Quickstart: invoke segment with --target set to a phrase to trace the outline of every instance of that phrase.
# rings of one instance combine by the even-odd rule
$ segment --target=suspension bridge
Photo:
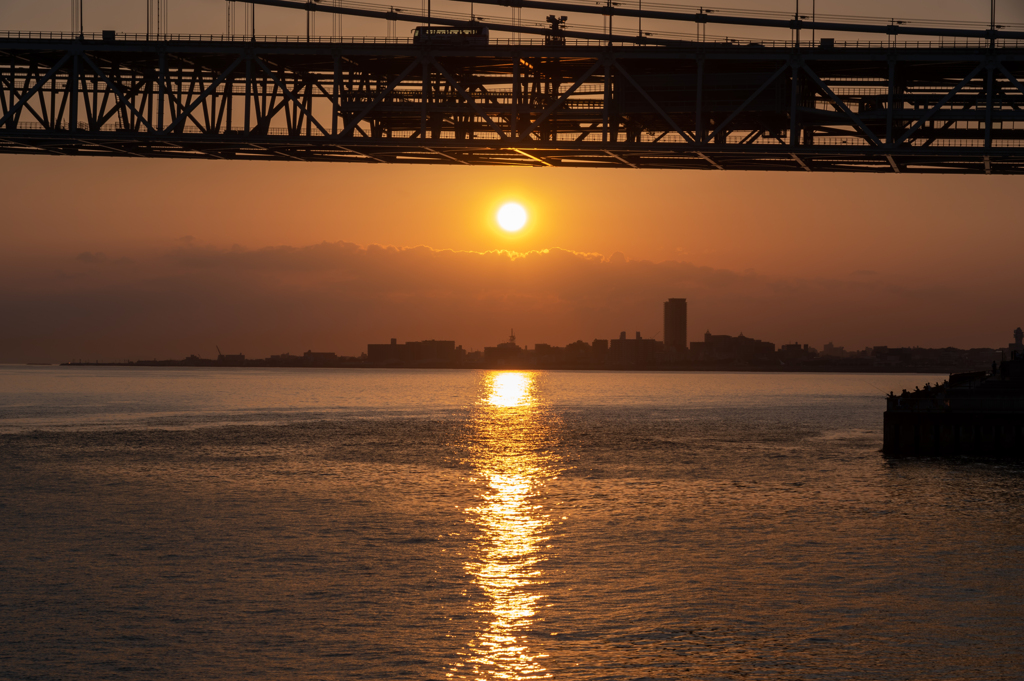
[[[567,29],[564,16],[550,15],[548,27],[319,2],[259,0],[251,4],[465,29],[460,40],[339,39],[304,36],[214,36],[153,34],[0,32],[0,153],[48,155],[575,167],[1010,174],[1024,171],[1024,34],[998,28],[936,28],[717,15],[527,0],[476,0],[476,4],[604,16],[604,31]],[[714,24],[791,29],[791,40],[701,40],[700,27]],[[613,18],[690,22],[698,28],[692,39],[613,31]],[[858,39],[820,38],[830,33]]]

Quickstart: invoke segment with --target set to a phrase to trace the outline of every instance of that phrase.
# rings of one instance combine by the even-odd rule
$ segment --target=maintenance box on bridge
[[[486,46],[489,42],[489,29],[484,26],[419,26],[413,29],[413,45],[433,45],[449,47],[465,46],[469,47]]]

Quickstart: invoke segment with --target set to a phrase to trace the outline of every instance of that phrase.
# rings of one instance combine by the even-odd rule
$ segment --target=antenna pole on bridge
[[[800,16],[800,12],[799,7],[800,3],[799,0],[796,0],[795,16],[794,17],[797,22],[799,22]],[[799,26],[795,29],[795,39],[796,47],[799,48],[800,40],[800,31]]]
[[[612,29],[613,15],[609,10],[608,17],[608,33],[609,37],[608,46],[611,47],[612,43],[613,27]],[[613,4],[612,0],[608,0],[608,7],[610,11]]]
[[[990,39],[990,47],[994,48],[996,42],[995,38],[996,22],[996,0],[991,0],[990,30],[992,36]]]

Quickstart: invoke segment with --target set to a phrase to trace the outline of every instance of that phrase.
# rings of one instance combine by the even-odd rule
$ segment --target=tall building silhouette
[[[687,304],[686,299],[673,298],[664,303],[664,342],[667,352],[679,355],[686,352],[687,346]]]

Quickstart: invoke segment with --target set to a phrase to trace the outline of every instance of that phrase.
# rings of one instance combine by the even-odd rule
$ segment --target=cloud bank
[[[73,258],[41,263],[30,272],[0,274],[0,362],[139,359],[215,355],[215,347],[256,357],[283,352],[330,351],[357,356],[369,341],[451,339],[470,349],[501,342],[514,327],[521,343],[559,343],[615,337],[622,331],[660,337],[662,302],[672,296],[690,300],[690,340],[706,331],[753,336],[777,343],[798,341],[818,345],[830,340],[854,349],[871,344],[944,346],[1002,345],[1008,330],[1021,323],[997,300],[980,292],[945,286],[940,282],[912,285],[880,281],[869,271],[829,280],[783,280],[669,260],[658,262],[559,250],[519,253],[503,251],[477,252],[322,243],[300,248],[218,249],[185,242],[179,248],[127,257],[85,252]]]

